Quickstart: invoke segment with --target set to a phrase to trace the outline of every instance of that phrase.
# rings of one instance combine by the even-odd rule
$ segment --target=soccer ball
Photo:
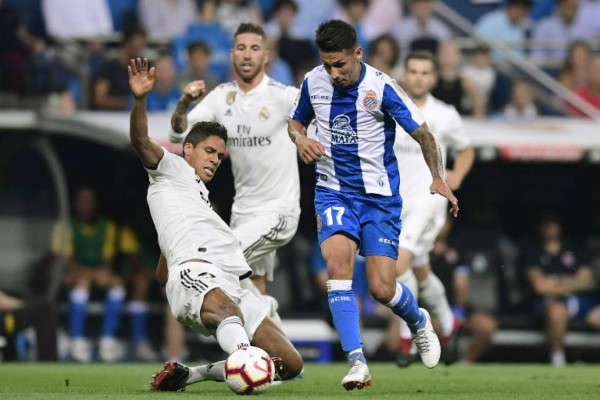
[[[239,395],[258,394],[268,389],[273,381],[275,376],[275,371],[274,364],[269,355],[263,350],[257,347],[250,346],[237,350],[230,354],[226,360],[225,369],[225,380],[230,389]]]

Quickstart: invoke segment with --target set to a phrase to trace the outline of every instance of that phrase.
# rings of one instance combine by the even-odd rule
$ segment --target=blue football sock
[[[360,335],[359,320],[359,312],[354,293],[351,288],[351,280],[330,280],[328,283],[328,301],[330,310],[333,317],[333,323],[339,335],[343,350],[347,353],[363,347]]]
[[[386,305],[391,308],[394,313],[399,316],[405,321],[412,332],[415,333],[416,331],[425,327],[427,320],[420,310],[416,299],[410,290],[402,283],[396,283],[396,292],[393,299]]]
[[[112,288],[108,291],[106,299],[104,303],[104,318],[103,323],[102,336],[114,336],[119,323],[120,315],[125,296],[125,290],[119,286],[115,288]]]
[[[71,338],[82,338],[85,334],[84,329],[87,312],[87,308],[89,293],[86,289],[80,288],[75,288],[70,292],[69,299],[69,333]]]
[[[144,307],[138,307],[133,304],[129,307],[130,319],[131,336],[133,343],[139,343],[145,340],[147,336],[146,333],[146,324],[148,312],[146,303],[141,303]]]

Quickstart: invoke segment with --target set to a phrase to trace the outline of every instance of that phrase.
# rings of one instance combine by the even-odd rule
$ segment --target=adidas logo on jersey
[[[227,116],[231,116],[233,115],[231,109],[227,109],[227,110],[224,115]]]

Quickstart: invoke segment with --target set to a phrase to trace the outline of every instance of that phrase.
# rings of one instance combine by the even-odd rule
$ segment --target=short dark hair
[[[201,51],[208,55],[212,54],[211,53],[211,49],[207,43],[202,41],[196,41],[189,43],[187,46],[187,51],[188,55],[190,55],[196,51]]]
[[[286,7],[290,7],[293,11],[295,13],[299,12],[298,11],[298,6],[294,0],[277,0],[274,4],[272,10],[272,14],[274,14]]]
[[[330,20],[320,24],[316,32],[316,45],[319,50],[326,53],[353,50],[358,46],[357,35],[355,29],[349,24],[341,20]]]
[[[392,48],[392,66],[395,66],[397,64],[400,57],[400,47],[397,41],[392,35],[388,33],[384,33],[376,38],[370,42],[369,47],[369,57],[375,54],[378,51],[376,50],[380,43],[387,42],[391,44]]]
[[[226,144],[228,140],[227,132],[226,128],[218,122],[210,121],[202,121],[194,124],[190,131],[184,140],[183,144],[191,143],[194,148],[201,142],[205,140],[209,137],[214,135],[224,140]]]
[[[518,6],[522,7],[526,9],[530,9],[531,8],[533,4],[533,0],[507,0],[506,2],[506,6]]]
[[[239,35],[247,33],[252,33],[261,36],[261,37],[265,42],[266,40],[266,35],[264,29],[260,25],[252,23],[241,23],[234,34],[234,40]]]
[[[407,68],[410,60],[426,60],[431,62],[434,70],[437,74],[438,66],[436,57],[430,51],[424,50],[417,50],[408,54],[404,60],[404,67]]]

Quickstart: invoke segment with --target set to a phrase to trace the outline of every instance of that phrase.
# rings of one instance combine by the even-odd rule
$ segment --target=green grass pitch
[[[500,399],[504,400],[513,399],[600,399],[600,365],[578,365],[559,368],[544,365],[502,364],[463,366],[439,366],[431,371],[418,364],[407,369],[400,369],[391,364],[377,363],[370,364],[374,386],[358,391],[346,392],[340,385],[341,377],[348,371],[345,364],[338,363],[329,365],[306,364],[304,379],[274,387],[259,398],[303,399],[339,399],[353,397],[384,399]],[[26,364],[0,363],[0,399],[129,399],[201,399],[236,398],[235,394],[222,383],[201,383],[190,386],[184,393],[152,393],[147,391],[147,383],[151,374],[161,367],[157,364]]]

